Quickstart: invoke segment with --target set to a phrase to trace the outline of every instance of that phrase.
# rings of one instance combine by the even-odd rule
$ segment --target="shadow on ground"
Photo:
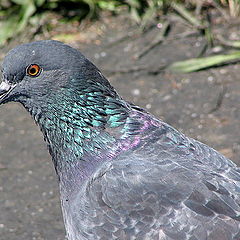
[[[101,69],[121,95],[126,99],[145,108],[150,112],[169,123],[189,136],[193,137],[213,147],[240,165],[240,123],[240,111],[239,107],[240,98],[239,65],[236,64],[190,74],[178,74],[161,70],[161,66],[169,64],[175,61],[197,56],[205,43],[205,39],[197,34],[188,35],[189,28],[176,19],[166,41],[158,45],[137,60],[136,56],[162,31],[156,24],[143,34],[138,34],[135,25],[131,24],[129,20],[123,17],[104,19],[76,34],[75,39],[68,42],[78,48]],[[57,181],[51,160],[38,128],[24,109],[19,104],[8,104],[0,107],[0,234],[0,240],[17,240],[21,239],[30,240],[64,240],[64,232],[59,201]],[[0,56],[3,57],[9,46],[0,51]],[[20,42],[15,40],[9,45],[12,47]],[[37,39],[47,37],[43,34],[35,37]]]

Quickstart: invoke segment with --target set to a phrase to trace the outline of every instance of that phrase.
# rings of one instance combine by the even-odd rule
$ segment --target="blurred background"
[[[0,0],[0,62],[10,49],[22,43],[44,39],[53,39],[62,41],[78,49],[100,68],[111,83],[124,98],[144,108],[186,134],[213,147],[240,165],[240,70],[239,66],[240,56],[240,0],[122,0]],[[65,236],[59,200],[57,181],[51,160],[38,128],[25,110],[18,104],[13,103],[0,106],[0,240],[63,240]]]

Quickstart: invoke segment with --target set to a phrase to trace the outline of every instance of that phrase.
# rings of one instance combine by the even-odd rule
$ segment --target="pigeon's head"
[[[0,86],[0,104],[12,101],[24,103],[29,102],[36,102],[42,99],[46,102],[51,97],[58,92],[76,85],[79,92],[90,84],[109,85],[106,79],[101,74],[98,69],[77,50],[61,42],[52,40],[44,40],[20,45],[10,51],[9,52],[4,59],[2,66],[2,82]]]

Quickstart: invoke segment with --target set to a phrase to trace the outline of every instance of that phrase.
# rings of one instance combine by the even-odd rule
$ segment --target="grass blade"
[[[171,7],[172,5],[172,7],[175,11],[189,22],[189,23],[198,28],[202,28],[203,29],[204,27],[201,21],[200,21],[190,13],[191,12],[187,10],[183,5],[179,4],[176,2],[172,2]]]
[[[226,64],[232,61],[240,60],[240,51],[236,52],[228,54],[217,55],[203,58],[196,58],[190,59],[183,61],[176,62],[169,66],[169,69],[173,71],[186,73],[198,71],[203,69],[212,67],[218,65],[222,64]]]

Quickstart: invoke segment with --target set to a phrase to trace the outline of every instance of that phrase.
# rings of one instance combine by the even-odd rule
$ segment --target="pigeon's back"
[[[65,214],[69,220],[67,227],[69,234],[69,240],[96,239],[114,239],[125,240],[129,239],[174,240],[225,240],[240,239],[240,206],[240,181],[240,171],[233,163],[214,150],[203,144],[192,139],[187,138],[168,125],[156,120],[157,126],[149,126],[142,136],[139,145],[118,156],[114,161],[103,164],[85,184],[79,193],[70,202],[64,203]]]

